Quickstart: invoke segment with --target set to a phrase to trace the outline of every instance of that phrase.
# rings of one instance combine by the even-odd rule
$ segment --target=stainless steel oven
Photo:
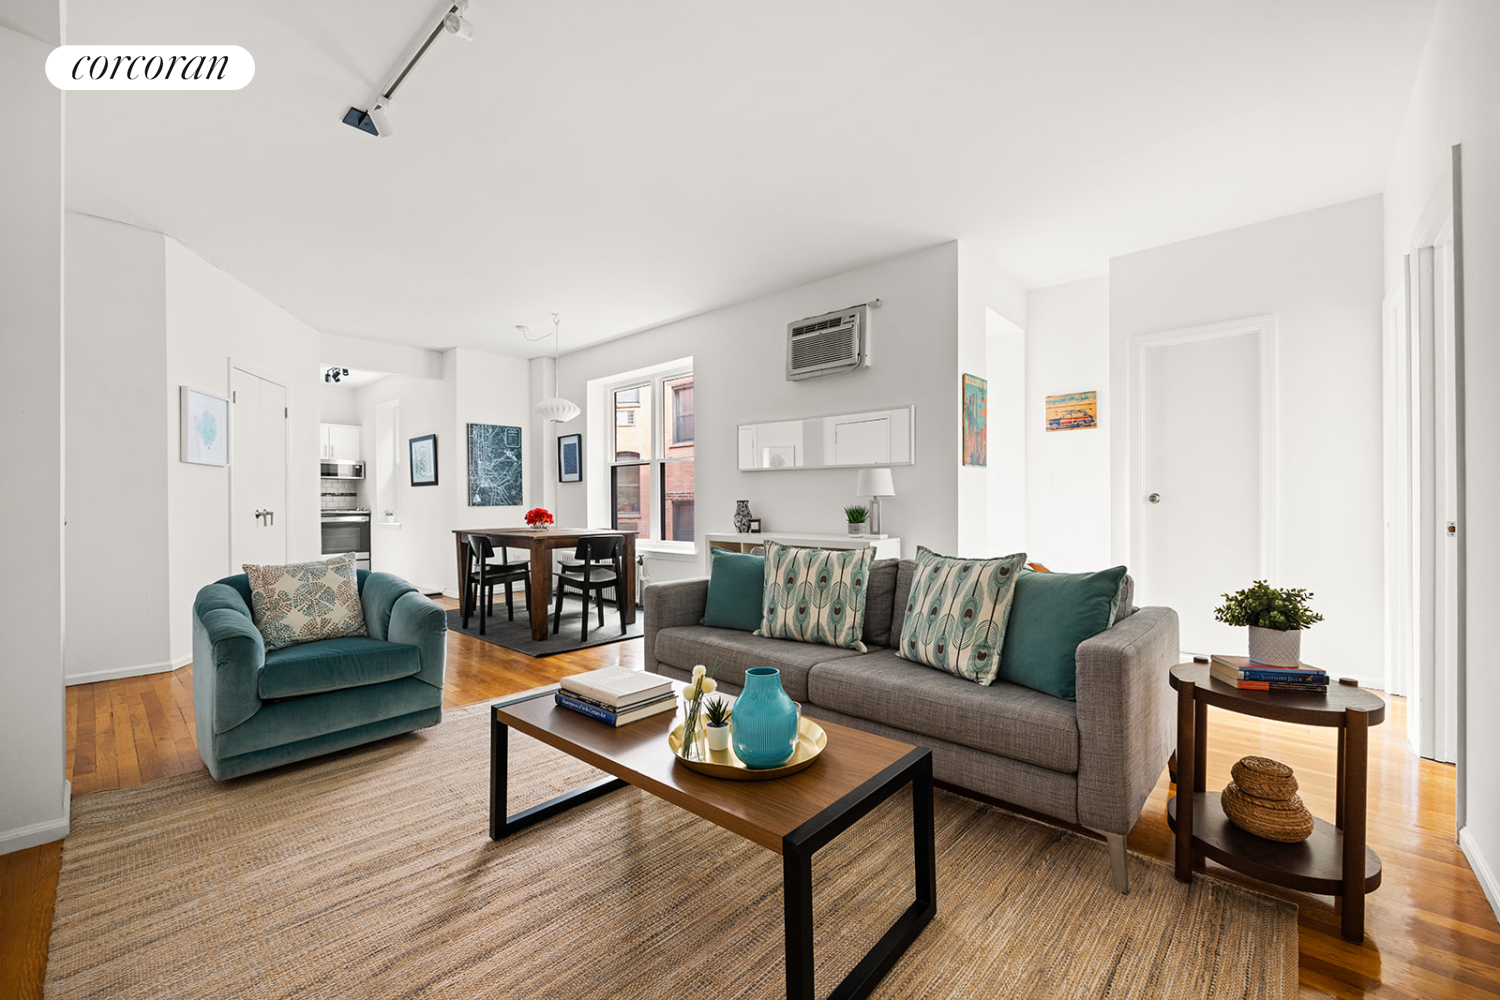
[[[334,555],[353,551],[356,555],[357,568],[370,570],[371,526],[371,511],[362,509],[350,510],[321,510],[321,526],[322,554]]]

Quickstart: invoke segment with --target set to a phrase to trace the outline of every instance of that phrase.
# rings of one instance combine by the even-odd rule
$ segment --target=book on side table
[[[1247,657],[1213,653],[1209,674],[1215,679],[1238,689],[1285,691],[1313,694],[1326,693],[1328,680],[1326,672],[1305,663],[1294,667],[1282,667],[1253,662]]]
[[[559,683],[561,688],[554,694],[554,701],[558,705],[616,727],[675,709],[676,699],[670,679],[657,675],[620,667],[608,667],[564,678]]]

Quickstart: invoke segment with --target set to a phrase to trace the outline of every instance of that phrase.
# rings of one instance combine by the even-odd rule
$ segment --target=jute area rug
[[[78,798],[65,845],[46,978],[46,997],[157,998],[638,997],[771,998],[785,995],[780,858],[635,788],[620,790],[496,844],[487,838],[488,715],[483,705],[451,711],[439,727],[221,785],[199,772]],[[1297,996],[1297,927],[1294,906],[1207,877],[1180,886],[1167,866],[1131,855],[1131,894],[1114,893],[1102,844],[939,791],[937,807],[938,915],[878,987],[876,997],[1075,998],[1280,998]],[[825,995],[911,899],[910,799],[900,794],[815,857],[817,993]],[[544,800],[597,773],[572,759],[512,731],[512,810]]]

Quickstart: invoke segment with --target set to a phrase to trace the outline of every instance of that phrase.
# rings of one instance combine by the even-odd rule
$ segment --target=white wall
[[[230,361],[286,386],[289,416],[287,498],[287,559],[293,561],[317,558],[321,555],[318,466],[321,381],[317,373],[320,357],[320,333],[175,241],[166,241],[167,371],[163,389],[168,401],[158,432],[167,463],[171,640],[173,659],[191,656],[191,606],[199,588],[240,569],[229,564],[229,469],[179,462],[179,386],[185,384],[228,398]]]
[[[66,374],[72,391],[67,394],[67,471],[68,498],[67,607],[88,612],[72,616],[66,642],[66,675],[68,684],[155,672],[173,668],[169,637],[168,510],[167,477],[159,433],[166,416],[166,240],[162,234],[70,212],[66,217]],[[107,595],[100,588],[101,565],[129,567],[130,585]]]
[[[1025,412],[1027,443],[1025,497],[1027,512],[1026,550],[1031,558],[1055,571],[1076,572],[1098,570],[1111,564],[1110,516],[1109,277],[1100,276],[1031,292],[1028,299]],[[1092,390],[1097,391],[1099,428],[1047,433],[1045,423],[1045,397]]]
[[[767,529],[844,533],[843,506],[854,501],[856,472],[852,469],[741,473],[736,464],[738,424],[916,404],[916,465],[893,467],[896,496],[881,501],[886,532],[902,537],[903,554],[911,558],[918,543],[946,553],[958,550],[959,370],[955,332],[958,324],[957,243],[950,242],[569,354],[561,359],[561,394],[579,403],[587,402],[587,381],[684,357],[695,358],[697,532],[731,531],[735,501],[744,498]],[[850,374],[795,382],[785,381],[785,329],[790,321],[878,298],[884,306],[871,312],[873,366]],[[558,490],[558,506],[563,522],[585,522],[589,510],[584,490],[568,486]],[[585,441],[586,459],[592,463],[603,421],[591,412],[560,428],[564,434],[589,428]],[[647,568],[653,580],[706,571],[701,543],[698,562],[686,568],[659,560]],[[590,466],[588,490],[607,488]]]
[[[318,392],[319,418],[321,423],[355,425],[360,424],[359,407],[355,388],[346,385],[320,381]],[[361,438],[362,451],[368,452],[370,441],[367,436]],[[362,454],[361,458],[367,459],[369,454]]]
[[[1025,539],[1024,502],[1013,502],[1025,485],[1016,479],[1024,476],[1024,440],[1013,403],[1025,392],[1026,293],[1020,286],[966,243],[957,243],[957,309],[955,339],[956,369],[951,376],[949,405],[957,429],[951,439],[957,530],[954,546],[946,549],[929,546],[945,554],[987,556],[1020,551]],[[962,376],[965,372],[987,380],[989,447],[986,466],[962,465]],[[1006,478],[1003,463],[1016,460],[1019,451],[1021,462]],[[939,388],[934,373],[933,390]],[[992,360],[991,347],[998,353]]]
[[[1500,556],[1500,527],[1490,515],[1500,483],[1500,391],[1500,286],[1494,278],[1500,271],[1500,113],[1500,60],[1495,59],[1495,40],[1500,37],[1500,5],[1488,0],[1447,0],[1440,4],[1414,86],[1385,193],[1384,267],[1388,288],[1399,278],[1402,260],[1436,180],[1449,162],[1451,145],[1462,144],[1462,210],[1466,327],[1467,522],[1460,529],[1468,532],[1468,681],[1464,704],[1466,753],[1462,779],[1467,791],[1467,816],[1459,839],[1494,908],[1500,913],[1500,729],[1493,721],[1500,709],[1500,676],[1484,653],[1491,644],[1493,608],[1500,606],[1500,583],[1487,570]]]
[[[1383,513],[1382,509],[1381,200],[1376,196],[1112,259],[1110,272],[1112,533],[1114,558],[1129,565],[1127,521],[1129,502],[1127,346],[1128,337],[1271,313],[1277,320],[1278,455],[1277,585],[1303,587],[1315,592],[1314,606],[1327,619],[1303,635],[1304,658],[1336,673],[1379,685],[1383,670]],[[1213,387],[1183,387],[1183,391],[1211,392]]]
[[[0,422],[10,430],[3,483],[7,510],[1,531],[8,572],[0,575],[0,633],[5,639],[0,687],[0,854],[59,839],[68,833],[63,666],[64,649],[63,276],[63,95],[41,81],[41,68],[49,51],[60,42],[60,25],[54,9],[52,16],[26,25],[46,38],[29,37],[11,29],[10,14],[0,25],[0,132],[8,148],[0,191],[0,332],[6,363],[0,367]]]

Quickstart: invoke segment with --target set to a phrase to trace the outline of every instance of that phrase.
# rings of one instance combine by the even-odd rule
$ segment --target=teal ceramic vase
[[[798,740],[799,706],[788,697],[781,686],[778,669],[767,667],[755,667],[747,670],[742,694],[734,702],[731,717],[731,740],[735,754],[748,768],[759,769],[778,767],[788,762],[794,754]]]

